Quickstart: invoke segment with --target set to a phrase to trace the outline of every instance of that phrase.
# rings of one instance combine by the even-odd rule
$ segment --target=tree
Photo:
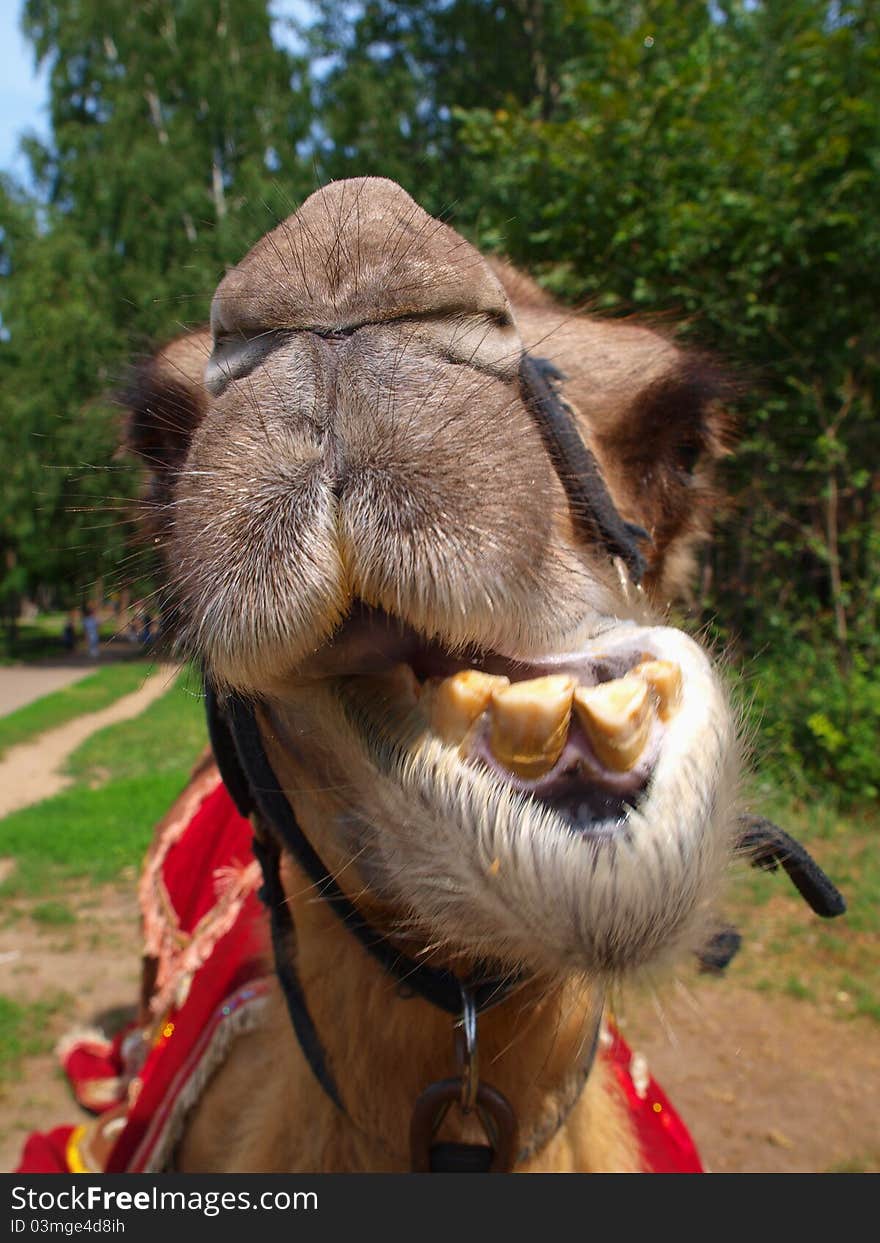
[[[39,583],[57,583],[72,602],[78,584],[101,575],[121,557],[123,545],[118,522],[108,508],[109,480],[118,439],[118,415],[95,397],[109,381],[108,359],[118,355],[121,345],[107,306],[107,293],[94,271],[89,250],[76,232],[50,217],[42,223],[33,205],[6,184],[0,187],[3,283],[0,287],[0,318],[4,327],[0,348],[0,420],[4,474],[0,515],[0,594],[6,615],[14,618],[19,600]],[[119,485],[128,495],[132,487],[124,475]]]
[[[49,65],[51,141],[26,144],[38,193],[33,199],[7,183],[0,198],[3,275],[0,354],[0,454],[13,465],[4,494],[0,575],[10,604],[43,581],[74,592],[122,560],[127,499],[135,489],[134,475],[117,457],[121,415],[112,398],[133,355],[206,316],[212,292],[224,269],[311,189],[311,176],[296,150],[308,127],[298,62],[272,40],[269,6],[264,0],[99,0],[27,0],[22,23],[40,63]],[[102,520],[92,512],[104,494],[107,514]]]
[[[501,106],[512,100],[516,106],[537,106],[542,117],[552,116],[561,86],[558,71],[565,59],[584,47],[585,30],[571,13],[571,5],[530,0],[501,4],[477,0],[367,0],[363,4],[318,0],[315,21],[301,30],[318,70],[313,76],[313,139],[316,162],[323,176],[384,175],[401,182],[427,210],[472,221],[474,202],[466,180],[453,171],[465,155],[458,139],[454,110]]]
[[[785,631],[834,635],[843,660],[855,648],[873,646],[877,582],[878,461],[874,433],[878,395],[880,276],[880,233],[873,208],[880,157],[880,63],[876,19],[870,5],[794,0],[775,4],[677,5],[673,24],[668,4],[643,5],[638,23],[593,26],[605,68],[574,57],[567,62],[556,117],[547,122],[536,105],[459,113],[484,208],[482,240],[537,263],[549,285],[574,300],[592,299],[610,311],[666,310],[688,320],[691,335],[730,358],[750,390],[741,403],[742,434],[730,476],[737,503],[714,559],[720,602],[752,652]]]

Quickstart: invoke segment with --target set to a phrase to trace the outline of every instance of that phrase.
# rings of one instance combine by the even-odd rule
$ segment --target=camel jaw
[[[442,651],[383,618],[371,641],[361,626],[336,640],[336,676],[331,676],[328,653],[318,654],[310,677],[286,694],[274,696],[267,716],[276,747],[296,758],[290,788],[298,813],[308,816],[308,788],[320,784],[335,791],[336,841],[346,862],[357,851],[357,877],[393,914],[454,954],[485,954],[534,969],[617,974],[689,948],[703,935],[707,912],[732,850],[732,731],[726,705],[705,656],[684,634],[667,628],[619,624],[570,651],[518,659]],[[529,700],[535,682],[574,683],[566,737],[542,752],[541,719],[532,755],[499,758],[508,724],[492,704],[476,715],[462,738],[444,736],[443,687],[470,672],[525,690],[511,711],[526,716],[525,734],[533,734],[531,715],[547,716],[538,685],[535,702]],[[674,667],[678,680],[675,702],[665,713],[652,690],[647,725],[637,722],[637,753],[597,749],[576,697],[620,698],[615,687],[638,679],[646,663]]]

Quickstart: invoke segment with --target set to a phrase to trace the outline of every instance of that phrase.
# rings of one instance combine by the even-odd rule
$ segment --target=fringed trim
[[[138,887],[138,897],[143,923],[145,955],[159,958],[168,932],[164,887],[161,882],[162,867],[170,849],[182,836],[202,802],[214,791],[221,781],[219,772],[215,769],[197,777],[189,789],[182,794],[175,809],[176,813],[156,836],[148,851]]]
[[[78,1046],[86,1045],[99,1056],[108,1056],[112,1049],[112,1043],[108,1038],[105,1032],[95,1027],[77,1027],[68,1031],[60,1038],[55,1047],[55,1055],[62,1065]]]
[[[160,949],[155,989],[149,1003],[151,1013],[156,1016],[164,1014],[172,1006],[179,1007],[184,1003],[190,982],[197,971],[210,957],[218,941],[232,929],[247,898],[259,886],[261,875],[260,866],[255,860],[239,868],[227,866],[215,872],[215,892],[219,892],[218,902],[200,921],[183,948],[168,940]],[[179,940],[186,934],[179,934]]]
[[[253,982],[233,995],[219,1008],[220,1017],[202,1052],[197,1052],[191,1069],[184,1067],[169,1090],[170,1104],[164,1110],[165,1118],[160,1122],[154,1115],[154,1126],[148,1132],[129,1166],[131,1172],[161,1173],[169,1171],[175,1150],[183,1135],[189,1115],[198,1103],[210,1080],[225,1060],[232,1044],[239,1037],[255,1030],[261,1025],[271,981],[266,979]]]
[[[157,967],[153,993],[149,1001],[150,1014],[156,1019],[184,1003],[193,977],[210,956],[216,944],[234,925],[247,898],[260,884],[260,868],[255,860],[219,867],[212,878],[216,904],[205,914],[191,933],[183,932],[163,878],[163,868],[170,851],[182,838],[201,805],[219,786],[221,778],[215,767],[195,779],[178,801],[166,824],[157,834],[148,852],[139,884],[138,894],[142,917],[145,955],[156,959]]]

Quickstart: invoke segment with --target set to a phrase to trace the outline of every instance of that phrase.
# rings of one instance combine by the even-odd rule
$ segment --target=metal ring
[[[456,1042],[456,1052],[462,1075],[460,1106],[463,1113],[468,1114],[475,1108],[479,1087],[477,1036],[477,1011],[471,992],[461,983],[462,1009],[462,1016],[458,1024],[459,1032]]]

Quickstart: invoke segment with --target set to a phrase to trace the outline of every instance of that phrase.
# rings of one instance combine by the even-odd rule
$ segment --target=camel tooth
[[[512,684],[495,692],[489,705],[490,717],[489,745],[493,755],[503,766],[525,780],[535,780],[550,770],[559,758],[567,739],[575,681],[566,675],[551,675]]]
[[[654,712],[652,698],[647,681],[631,672],[621,678],[589,688],[579,687],[574,695],[574,709],[599,759],[610,769],[621,772],[630,770],[642,754],[650,732]]]
[[[631,672],[640,676],[646,681],[654,696],[659,716],[662,721],[667,721],[679,708],[682,695],[682,676],[680,666],[672,661],[653,659],[643,659]]]
[[[509,679],[484,673],[478,670],[468,669],[459,672],[434,685],[430,702],[430,717],[432,730],[445,742],[451,745],[460,743],[474,722],[486,709],[494,693],[509,685]]]

